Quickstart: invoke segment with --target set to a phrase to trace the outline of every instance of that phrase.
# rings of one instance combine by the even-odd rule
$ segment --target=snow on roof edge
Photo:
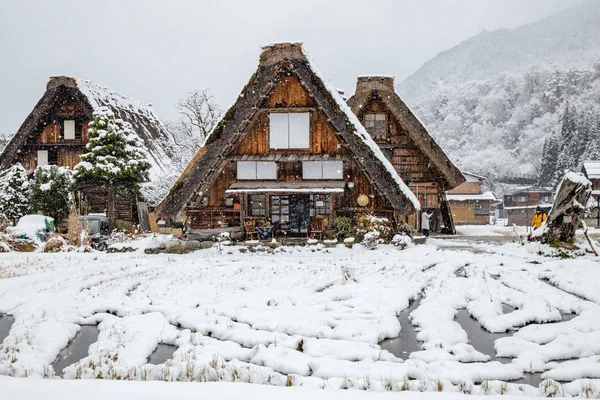
[[[323,74],[315,64],[313,59],[306,51],[302,45],[301,47],[302,51],[306,57],[310,67],[323,83],[325,87],[349,120],[353,125],[355,129],[355,133],[364,143],[368,145],[373,153],[380,161],[398,185],[403,193],[411,202],[417,211],[421,209],[421,205],[414,194],[403,181],[389,160],[385,157],[380,148],[366,131],[356,116],[337,91],[335,87]]]

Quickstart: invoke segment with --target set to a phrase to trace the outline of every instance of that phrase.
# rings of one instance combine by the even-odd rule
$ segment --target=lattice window
[[[250,216],[266,216],[266,195],[258,194],[252,194],[248,196],[249,202]]]
[[[365,114],[364,121],[364,125],[367,131],[374,139],[386,140],[388,128],[387,123],[387,118],[385,113],[371,113]]]

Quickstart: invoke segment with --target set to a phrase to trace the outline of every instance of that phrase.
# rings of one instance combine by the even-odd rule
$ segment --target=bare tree
[[[190,91],[176,106],[180,118],[175,123],[176,132],[175,139],[177,144],[193,148],[195,153],[202,146],[209,133],[214,129],[222,114],[221,109],[208,89]]]

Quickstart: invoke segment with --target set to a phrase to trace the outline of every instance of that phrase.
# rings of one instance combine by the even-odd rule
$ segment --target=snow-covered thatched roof
[[[341,140],[355,156],[366,176],[377,192],[386,198],[395,210],[407,212],[420,209],[419,201],[402,180],[392,165],[366,131],[334,86],[322,74],[306,54],[300,43],[278,43],[263,47],[258,68],[244,88],[234,104],[226,113],[206,141],[205,145],[194,157],[163,201],[159,205],[156,212],[160,215],[174,215],[181,213],[191,199],[196,195],[209,187],[215,175],[221,170],[219,163],[223,162],[228,151],[235,146],[255,114],[259,111],[260,105],[269,95],[280,77],[289,74],[295,75],[325,114]]]
[[[114,112],[116,117],[130,123],[138,135],[143,141],[149,156],[149,161],[152,166],[150,173],[151,179],[157,177],[162,172],[171,167],[169,150],[171,139],[164,126],[154,112],[151,106],[113,91],[87,80],[66,76],[54,76],[49,79],[45,93],[4,150],[0,158],[0,169],[4,169],[13,163],[15,156],[22,145],[26,143],[30,136],[36,134],[47,118],[52,118],[52,113],[56,108],[59,99],[71,98],[80,104],[87,116],[91,120],[93,112],[104,106],[108,107]]]
[[[586,176],[589,179],[600,179],[600,161],[588,161],[583,163],[583,166],[582,171]]]

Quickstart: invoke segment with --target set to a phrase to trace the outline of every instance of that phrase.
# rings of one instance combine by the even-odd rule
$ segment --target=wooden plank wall
[[[257,155],[301,153],[310,154],[336,154],[345,152],[338,148],[339,141],[335,135],[333,128],[321,110],[314,110],[310,112],[310,148],[305,150],[299,149],[290,150],[269,148],[269,113],[267,109],[259,114],[237,147],[233,154],[239,155],[248,154]],[[267,108],[286,107],[315,107],[314,102],[295,76],[285,78],[277,84],[272,95],[268,98],[263,106]]]

